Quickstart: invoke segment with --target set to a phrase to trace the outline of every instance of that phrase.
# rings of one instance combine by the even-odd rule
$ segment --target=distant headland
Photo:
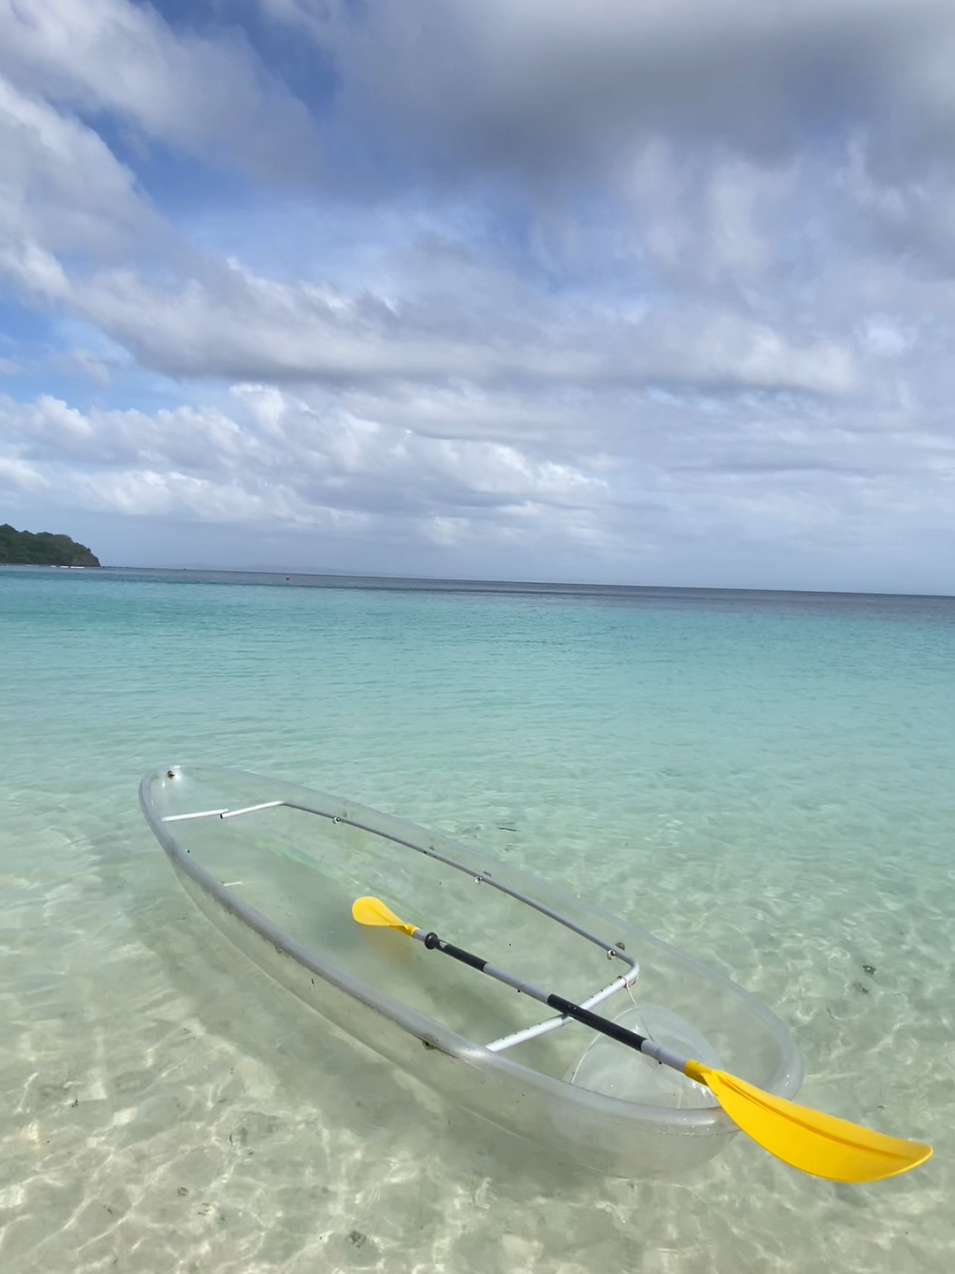
[[[101,563],[89,548],[72,540],[69,536],[46,532],[32,533],[28,531],[18,531],[9,524],[1,524],[0,529],[0,565],[33,565],[99,567]]]

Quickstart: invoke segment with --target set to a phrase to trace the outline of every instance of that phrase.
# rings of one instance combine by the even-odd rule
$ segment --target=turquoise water
[[[950,1270],[955,1182],[955,856],[955,600],[617,590],[370,589],[296,578],[0,569],[0,1022],[0,1266],[5,1271],[194,1270],[583,1271]],[[227,764],[307,783],[440,829],[599,900],[729,973],[793,1026],[807,1063],[802,1100],[893,1133],[932,1140],[936,1158],[912,1175],[870,1187],[837,1186],[797,1175],[742,1139],[696,1175],[679,1182],[607,1180],[561,1165],[453,1110],[389,1066],[337,1037],[232,952],[186,900],[139,813],[135,791],[143,771],[176,761]]]

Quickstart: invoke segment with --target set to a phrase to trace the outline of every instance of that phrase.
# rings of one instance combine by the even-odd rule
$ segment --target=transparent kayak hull
[[[574,1162],[618,1176],[671,1176],[697,1167],[724,1148],[738,1131],[707,1094],[676,1074],[676,1086],[657,1082],[658,1065],[619,1046],[621,1082],[593,1092],[578,1077],[608,1070],[589,1063],[605,1040],[577,1023],[563,1023],[538,1003],[391,930],[363,928],[352,920],[351,904],[359,895],[376,894],[403,919],[477,954],[527,981],[612,1018],[678,1023],[705,1041],[724,1068],[781,1097],[793,1097],[803,1077],[800,1056],[788,1028],[740,986],[642,929],[448,838],[334,796],[256,775],[223,769],[175,766],[144,777],[139,793],[143,811],[185,889],[211,922],[264,971],[329,1021],[457,1104]]]

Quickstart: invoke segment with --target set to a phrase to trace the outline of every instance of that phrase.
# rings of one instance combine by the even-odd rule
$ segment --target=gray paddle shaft
[[[684,1074],[687,1059],[642,1036],[555,994],[550,994],[477,956],[440,939],[437,934],[416,929],[412,936],[423,943],[428,950],[437,950],[556,1010],[564,1016],[571,1018]]]

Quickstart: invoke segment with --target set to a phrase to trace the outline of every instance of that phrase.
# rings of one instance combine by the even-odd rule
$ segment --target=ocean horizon
[[[955,803],[955,598],[922,595],[681,588],[121,567],[70,569],[11,567],[0,569],[3,773],[0,777],[0,992],[5,1028],[0,1075],[9,1100],[0,1118],[0,1267],[15,1274],[106,1269],[290,1274],[351,1268],[589,1274],[609,1267],[667,1274],[750,1271],[948,1271],[954,1241],[955,1033]],[[296,781],[431,827],[606,906],[732,977],[791,1026],[807,1067],[800,1101],[893,1134],[932,1141],[936,1157],[912,1174],[873,1186],[839,1186],[795,1173],[743,1138],[686,1179],[625,1181],[590,1174],[501,1135],[335,1032],[235,952],[186,898],[137,808],[139,778],[160,765],[221,764]]]
[[[720,595],[763,596],[768,598],[805,597],[834,598],[919,598],[945,600],[955,595],[942,593],[804,588],[777,589],[773,588],[701,585],[629,584],[564,580],[514,580],[474,577],[436,577],[381,573],[358,573],[328,568],[321,571],[306,571],[267,565],[223,568],[215,566],[154,566],[103,564],[99,567],[61,567],[0,565],[0,569],[23,570],[84,570],[153,576],[194,576],[199,581],[211,582],[221,577],[236,582],[275,584],[290,582],[319,587],[388,588],[430,591],[551,592],[570,595],[592,595],[649,596],[673,594],[697,595],[701,598]]]

